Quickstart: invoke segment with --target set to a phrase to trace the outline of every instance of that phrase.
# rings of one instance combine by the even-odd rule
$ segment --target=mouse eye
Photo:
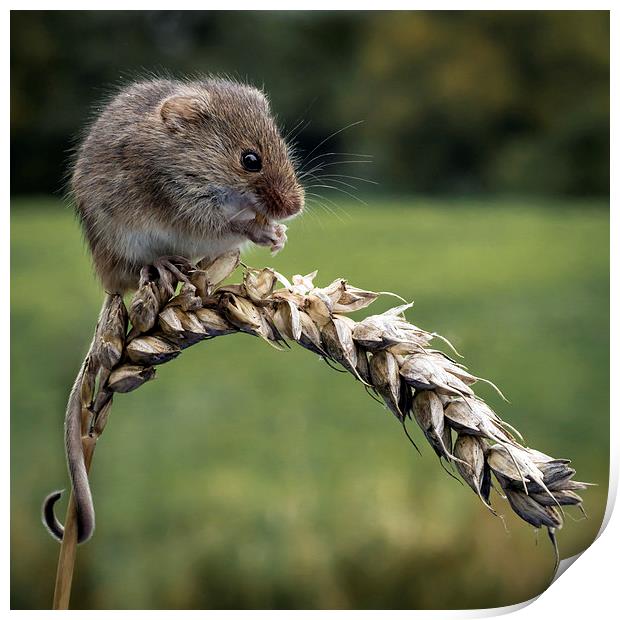
[[[241,156],[241,163],[244,169],[250,172],[259,172],[262,167],[262,161],[260,155],[253,151],[244,151]]]

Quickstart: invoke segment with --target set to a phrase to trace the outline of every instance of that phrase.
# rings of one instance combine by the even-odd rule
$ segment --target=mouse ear
[[[208,118],[208,101],[204,98],[195,96],[175,95],[167,99],[161,104],[160,111],[161,119],[168,128],[174,131],[181,131],[189,126],[195,124]]]

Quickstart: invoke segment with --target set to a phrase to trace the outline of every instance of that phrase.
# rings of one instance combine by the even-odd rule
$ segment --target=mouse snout
[[[295,188],[295,190],[281,194],[275,217],[281,220],[291,218],[299,214],[303,210],[304,202],[304,196],[302,188]]]
[[[303,210],[304,204],[304,192],[302,187],[298,185],[291,187],[283,187],[276,184],[266,183],[260,187],[259,192],[265,210],[270,217],[279,220],[290,218],[298,214]]]
[[[300,187],[289,197],[288,204],[289,217],[299,214],[303,210],[304,204],[304,195],[303,191]]]

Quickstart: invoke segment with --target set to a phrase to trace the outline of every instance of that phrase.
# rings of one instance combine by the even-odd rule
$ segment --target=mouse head
[[[232,218],[244,214],[244,219],[251,219],[257,212],[272,220],[281,220],[293,217],[304,208],[304,191],[298,180],[289,150],[277,127],[264,94],[255,88],[225,80],[214,79],[187,84],[186,89],[165,99],[159,108],[161,122],[169,138],[167,156],[175,158],[175,168],[182,173],[176,175],[183,187],[183,195],[190,198],[208,196],[211,206],[216,206]]]

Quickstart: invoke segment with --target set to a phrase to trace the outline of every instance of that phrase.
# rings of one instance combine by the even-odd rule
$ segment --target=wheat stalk
[[[407,432],[406,421],[414,418],[437,456],[449,463],[494,514],[489,498],[493,485],[519,517],[537,528],[546,527],[554,548],[557,568],[559,557],[555,533],[563,524],[562,505],[581,505],[583,499],[576,493],[589,485],[572,480],[575,471],[566,459],[557,459],[522,445],[515,436],[522,437],[474,393],[471,385],[484,380],[470,373],[464,366],[430,345],[436,339],[447,341],[408,322],[403,313],[413,305],[406,303],[356,322],[348,315],[367,307],[382,294],[353,287],[341,278],[321,289],[313,284],[317,273],[293,277],[291,282],[272,269],[254,269],[243,265],[243,279],[240,284],[220,285],[239,265],[239,252],[230,252],[209,263],[185,270],[182,280],[169,271],[148,266],[142,269],[139,288],[133,297],[127,311],[120,295],[109,297],[96,330],[93,345],[75,384],[82,402],[85,457],[89,464],[97,440],[104,430],[115,394],[135,390],[155,376],[155,366],[166,363],[197,342],[241,331],[259,337],[280,350],[293,341],[325,359],[340,364],[371,392],[379,396]],[[75,552],[75,508],[70,500],[56,582],[55,609],[68,607]]]

